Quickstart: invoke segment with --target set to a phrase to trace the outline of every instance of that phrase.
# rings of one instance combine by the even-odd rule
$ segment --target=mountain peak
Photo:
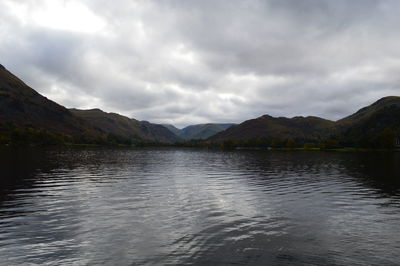
[[[400,102],[400,97],[398,96],[386,96],[388,97],[384,97],[375,102],[373,105],[380,104],[384,104],[388,103],[390,104],[392,102],[396,102],[396,103]]]
[[[99,112],[103,113],[104,111],[98,108],[95,108],[87,110],[90,111],[95,112]]]
[[[259,118],[269,119],[273,118],[273,116],[266,114],[264,115],[263,115],[260,117]]]

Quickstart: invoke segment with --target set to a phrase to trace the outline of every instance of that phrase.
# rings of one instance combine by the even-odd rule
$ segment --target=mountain
[[[43,144],[82,143],[105,144],[113,143],[128,144],[135,142],[160,142],[173,143],[183,139],[207,139],[207,142],[218,143],[229,141],[247,141],[249,146],[254,144],[249,140],[255,140],[263,145],[299,145],[306,142],[323,144],[330,143],[334,146],[351,147],[391,148],[400,143],[400,97],[394,96],[385,97],[349,116],[335,122],[317,117],[298,117],[288,118],[265,115],[258,118],[245,121],[239,125],[225,124],[202,124],[190,126],[180,130],[170,125],[159,125],[133,119],[114,113],[107,113],[97,109],[86,110],[68,109],[46,98],[31,88],[0,64],[0,144],[20,143],[25,144]]]
[[[75,109],[69,109],[73,114],[83,119],[88,123],[106,133],[130,139],[133,141],[160,142],[171,143],[180,140],[177,136],[161,125],[154,124],[144,121],[140,121],[133,119],[114,113],[108,113],[98,109],[83,110]]]
[[[400,97],[390,96],[381,99],[370,105],[361,109],[354,114],[337,121],[336,126],[339,131],[338,137],[345,146],[357,146],[364,147],[387,148],[393,147],[400,138]]]
[[[188,126],[180,130],[179,136],[186,140],[195,139],[205,139],[218,133],[225,130],[235,124],[230,123],[228,123],[222,124],[224,123],[217,124],[213,123],[210,123],[206,124],[200,124]]]
[[[162,124],[162,126],[166,127],[166,128],[176,135],[179,136],[181,130],[170,124]]]
[[[368,106],[361,109],[353,114],[335,122],[316,117],[298,117],[290,118],[278,117],[278,118],[265,115],[258,118],[246,121],[236,126],[233,126],[209,138],[208,142],[220,143],[228,141],[245,142],[264,139],[263,145],[271,145],[271,140],[278,140],[278,146],[287,145],[285,141],[291,139],[295,142],[300,143],[310,142],[317,143],[324,143],[329,146],[334,147],[357,147],[380,148],[391,148],[400,142],[400,97],[393,96],[383,98]]]
[[[79,135],[92,136],[97,137],[102,136],[102,133],[88,124],[83,120],[75,116],[66,108],[46,98],[31,88],[0,64],[0,126],[4,132],[4,128],[20,128],[18,129],[28,128],[36,130],[45,130],[51,132],[62,134]]]
[[[31,88],[0,64],[0,144],[48,144],[79,143],[107,144],[111,143],[130,144],[133,142],[165,142],[169,143],[177,141],[181,139],[161,125],[151,124],[151,123],[128,118],[118,114],[112,113],[106,113],[98,109],[86,110],[68,109],[46,98]]]
[[[203,124],[191,125],[186,127],[182,129],[179,129],[172,125],[167,124],[162,125],[165,127],[175,134],[181,138],[185,140],[203,140],[234,125],[235,124],[229,123],[209,123],[207,124]]]
[[[389,96],[380,99],[374,103],[357,111],[357,112],[351,115],[339,120],[336,122],[337,126],[346,127],[365,121],[378,112],[382,111],[386,108],[395,106],[400,107],[400,97],[396,96]]]
[[[141,121],[141,127],[142,131],[146,133],[146,134],[150,139],[152,141],[158,142],[173,143],[177,142],[181,140],[182,139],[163,126],[159,124],[155,124],[145,121]]]
[[[254,139],[271,139],[275,138],[284,140],[285,139],[292,139],[298,141],[319,141],[329,136],[335,124],[335,122],[321,118],[309,116],[310,117],[298,117],[290,118],[280,117],[276,118],[268,115],[265,115],[255,119],[248,120],[238,125],[231,127],[224,131],[220,132],[209,138],[209,141],[214,142],[220,142],[228,140],[244,141]]]

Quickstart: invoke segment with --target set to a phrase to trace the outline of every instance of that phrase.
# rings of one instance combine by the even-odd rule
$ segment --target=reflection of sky
[[[0,222],[3,226],[0,232],[0,257],[10,258],[10,264],[25,262],[43,263],[47,262],[68,263],[75,262],[93,264],[103,263],[124,265],[133,263],[178,264],[186,262],[200,265],[217,263],[246,262],[251,263],[271,261],[281,262],[292,260],[298,264],[310,262],[355,264],[369,262],[378,264],[392,262],[396,259],[400,242],[395,236],[400,226],[398,217],[399,197],[388,195],[358,177],[364,172],[354,172],[360,160],[349,155],[313,153],[214,152],[190,150],[100,150],[73,151],[74,159],[68,152],[51,158],[57,162],[57,168],[38,174],[30,186],[12,191],[14,197],[8,206],[13,206],[14,215],[4,204],[0,212]]]

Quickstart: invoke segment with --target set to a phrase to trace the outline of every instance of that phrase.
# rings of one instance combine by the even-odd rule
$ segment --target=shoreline
[[[179,148],[202,149],[212,150],[227,151],[279,151],[283,152],[288,151],[297,151],[320,152],[400,152],[400,148],[395,148],[391,149],[385,148],[362,148],[348,147],[327,149],[325,148],[307,148],[265,147],[242,147],[244,146],[226,148],[220,146],[206,145],[182,145],[178,144],[158,143],[143,143],[136,145],[124,145],[120,144],[116,145],[83,144],[78,144],[66,143],[59,145],[37,145],[33,144],[27,145],[15,145],[11,144],[7,145],[0,145],[0,149],[17,148],[61,148],[65,147],[80,148],[133,148],[137,149],[144,148]]]

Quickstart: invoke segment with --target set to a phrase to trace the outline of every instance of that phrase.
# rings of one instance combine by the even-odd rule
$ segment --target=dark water
[[[91,265],[97,264],[114,265],[400,265],[400,153],[266,152],[225,152],[182,149],[80,149],[33,150],[0,150],[1,177],[0,202],[0,265],[38,264]]]

